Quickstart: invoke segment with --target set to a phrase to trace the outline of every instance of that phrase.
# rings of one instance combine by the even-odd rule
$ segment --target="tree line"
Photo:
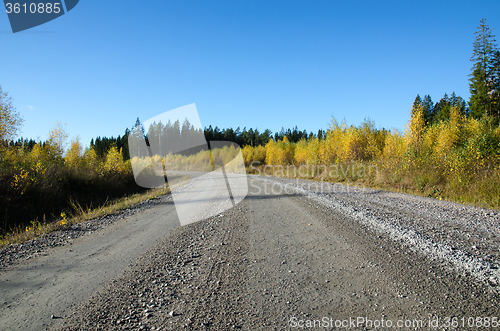
[[[275,141],[282,140],[286,137],[291,142],[297,142],[303,139],[307,140],[316,138],[323,139],[326,135],[326,131],[321,129],[316,134],[305,130],[299,130],[296,125],[293,129],[289,129],[282,128],[280,131],[273,134],[271,130],[267,129],[261,132],[257,129],[249,128],[228,128],[222,129],[210,126],[203,128],[203,134],[207,142],[214,141],[226,141],[235,142],[241,146],[265,146],[271,139]],[[133,128],[140,127],[147,144],[159,151],[161,156],[174,152],[169,146],[186,146],[191,146],[190,141],[199,137],[201,131],[196,129],[186,118],[183,123],[178,120],[173,123],[169,122],[165,124],[161,123],[152,123],[146,131],[138,117]],[[130,159],[128,136],[134,131],[127,128],[123,135],[107,137],[101,137],[93,138],[90,143],[90,147],[94,149],[99,157],[103,157],[107,152],[113,146],[122,151],[124,161]],[[189,154],[195,153],[199,150],[190,150]],[[16,144],[21,144],[24,142],[20,141]]]

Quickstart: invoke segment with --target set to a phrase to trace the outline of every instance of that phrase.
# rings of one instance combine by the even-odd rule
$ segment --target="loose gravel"
[[[468,273],[480,281],[487,283],[496,291],[500,281],[500,211],[468,206],[460,204],[428,198],[359,187],[350,187],[343,185],[325,182],[313,182],[306,180],[272,177],[265,178],[277,184],[286,192],[303,194],[327,207],[332,208],[369,226],[378,232],[389,235],[392,239],[400,242],[410,249],[424,254],[432,259],[448,262],[454,269],[461,273]]]
[[[233,210],[217,216],[173,230],[163,242],[140,257],[118,278],[114,280],[68,317],[58,329],[67,330],[169,330],[191,329],[193,327],[206,327],[219,324],[221,320],[231,320],[235,328],[243,326],[242,311],[235,311],[235,301],[240,301],[239,284],[240,277],[246,271],[243,265],[244,255],[247,249],[244,238],[246,229],[227,219],[236,213]],[[221,274],[226,263],[229,263],[240,272],[233,272],[233,278],[224,277],[226,287],[222,290]],[[214,310],[209,308],[213,300],[226,301],[231,310]],[[240,231],[230,231],[235,225]],[[193,301],[199,305],[193,306]]]

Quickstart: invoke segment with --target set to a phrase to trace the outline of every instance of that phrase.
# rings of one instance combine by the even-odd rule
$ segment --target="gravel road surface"
[[[115,277],[126,268],[133,258],[155,245],[156,241],[168,234],[170,230],[178,225],[174,207],[171,203],[153,207],[139,214],[122,219],[98,231],[94,231],[73,240],[69,240],[67,245],[59,246],[4,271],[0,275],[0,295],[2,306],[0,317],[3,330],[39,330],[55,321],[51,316],[59,317],[71,312],[71,307],[88,298],[111,278]]]
[[[248,197],[234,207],[208,219],[180,227],[172,204],[159,204],[141,213],[126,217],[99,231],[94,232],[25,262],[5,268],[0,276],[3,305],[1,312],[2,329],[27,329],[25,320],[44,320],[30,329],[79,330],[280,330],[311,326],[306,329],[336,329],[393,329],[400,323],[402,329],[444,329],[447,323],[458,323],[457,330],[493,326],[500,311],[498,290],[499,212],[429,199],[373,190],[356,190],[325,183],[321,186],[313,182],[250,176]],[[104,244],[120,230],[124,235],[116,238],[123,244]],[[118,268],[111,267],[120,254],[127,261]],[[90,266],[84,260],[93,254],[101,259]],[[28,280],[26,274],[37,274],[38,282]],[[30,310],[17,310],[20,304],[28,305]],[[141,247],[128,242],[143,243]],[[61,319],[49,319],[52,314]]]

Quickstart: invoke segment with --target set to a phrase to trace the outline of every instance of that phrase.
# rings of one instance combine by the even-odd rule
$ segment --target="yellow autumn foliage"
[[[108,150],[103,167],[103,169],[107,172],[111,172],[120,173],[125,171],[126,170],[122,155],[121,150],[120,151],[114,146]]]
[[[79,140],[79,138],[76,138],[76,139],[72,141],[70,147],[66,153],[64,157],[64,161],[65,163],[68,167],[77,169],[81,167],[82,163],[82,151],[83,149]]]

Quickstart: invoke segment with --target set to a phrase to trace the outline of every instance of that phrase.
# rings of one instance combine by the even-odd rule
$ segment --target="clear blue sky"
[[[311,131],[327,128],[332,116],[358,126],[367,116],[379,127],[403,129],[409,117],[409,110],[416,95],[430,94],[435,102],[452,91],[469,100],[468,78],[474,34],[481,18],[486,18],[500,41],[500,1],[304,1],[188,1],[122,1],[82,0],[71,12],[53,21],[25,32],[11,34],[6,12],[0,15],[1,60],[0,84],[14,99],[14,104],[24,117],[23,136],[44,139],[57,120],[65,124],[70,137],[80,136],[86,146],[92,137],[122,135],[126,127],[131,128],[138,116],[143,121],[158,114],[187,104],[196,103],[203,126],[268,128],[274,131],[294,126]]]

